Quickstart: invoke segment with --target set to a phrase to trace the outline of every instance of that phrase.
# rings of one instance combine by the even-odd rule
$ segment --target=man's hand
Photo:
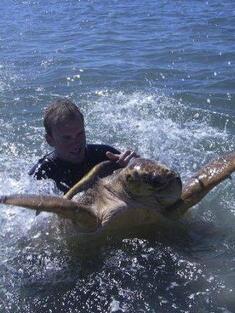
[[[115,154],[111,152],[106,152],[106,156],[112,161],[116,161],[116,162],[120,167],[124,167],[127,166],[127,165],[132,158],[136,158],[140,156],[138,155],[137,155],[135,151],[127,150],[120,154]]]

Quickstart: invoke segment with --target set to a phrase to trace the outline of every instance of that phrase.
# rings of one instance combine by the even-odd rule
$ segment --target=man
[[[50,179],[54,180],[59,190],[63,191],[65,193],[75,184],[95,165],[105,160],[111,160],[117,163],[117,167],[125,167],[132,158],[137,157],[137,154],[133,151],[127,150],[122,153],[110,146],[106,145],[86,144],[86,137],[84,125],[84,119],[82,114],[77,106],[69,100],[65,99],[59,99],[46,108],[44,118],[44,125],[46,133],[45,138],[48,144],[55,149],[54,151],[46,155],[38,161],[38,162],[31,170],[29,174],[34,176],[37,179]]]

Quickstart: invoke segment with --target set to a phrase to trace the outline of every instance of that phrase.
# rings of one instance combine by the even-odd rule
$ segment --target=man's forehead
[[[64,132],[75,131],[73,132],[77,131],[84,130],[84,123],[82,119],[80,118],[75,118],[75,119],[68,121],[63,122],[65,123],[58,123],[52,127],[52,131],[62,131]]]

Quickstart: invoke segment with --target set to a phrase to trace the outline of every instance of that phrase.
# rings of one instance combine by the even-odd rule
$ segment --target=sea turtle
[[[9,205],[20,206],[42,211],[53,212],[65,218],[69,218],[73,221],[81,235],[95,234],[95,236],[101,233],[117,232],[121,235],[127,229],[151,225],[157,225],[160,220],[178,219],[191,207],[197,203],[213,188],[222,181],[230,176],[235,170],[235,151],[215,160],[203,167],[182,186],[182,182],[179,175],[165,165],[158,162],[142,158],[135,158],[124,168],[116,170],[110,175],[103,178],[99,178],[100,175],[110,174],[114,169],[116,165],[110,161],[103,162],[98,165],[63,197],[44,195],[9,195],[0,197],[0,202]],[[87,190],[78,197],[78,192],[85,189]]]

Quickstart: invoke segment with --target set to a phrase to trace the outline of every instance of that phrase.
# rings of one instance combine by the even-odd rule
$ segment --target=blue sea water
[[[43,140],[42,113],[48,103],[60,97],[68,97],[79,105],[85,116],[88,141],[96,143],[108,143],[120,149],[133,148],[146,157],[161,160],[178,170],[184,180],[212,158],[235,149],[235,3],[231,0],[174,0],[145,1],[133,0],[80,1],[76,0],[1,0],[0,8],[0,194],[13,193],[58,193],[51,181],[37,182],[27,175],[29,168],[49,149]],[[25,209],[0,207],[0,312],[177,312],[235,312],[235,193],[233,180],[224,182],[193,208],[184,223],[186,234],[164,238],[140,239],[126,239],[116,245],[111,243],[99,249],[91,256],[80,251],[79,244],[71,249],[67,244],[67,236],[59,231],[54,216],[44,213],[37,216]]]

